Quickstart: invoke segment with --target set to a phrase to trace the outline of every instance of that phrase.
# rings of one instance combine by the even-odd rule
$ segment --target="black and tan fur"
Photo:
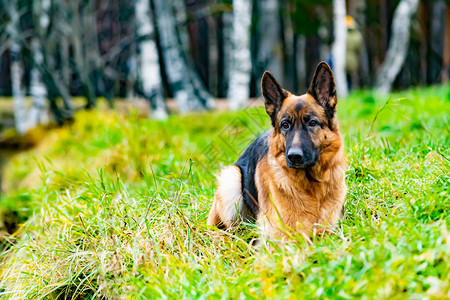
[[[333,74],[328,65],[323,62],[318,65],[308,92],[300,96],[294,95],[283,89],[268,71],[262,77],[262,91],[265,101],[265,108],[271,120],[272,128],[261,135],[248,147],[235,164],[222,169],[218,177],[218,186],[208,218],[207,225],[228,228],[242,221],[256,220],[266,236],[283,238],[293,231],[309,237],[314,229],[321,231],[337,223],[342,210],[347,189],[345,182],[346,162],[336,114],[337,99]]]

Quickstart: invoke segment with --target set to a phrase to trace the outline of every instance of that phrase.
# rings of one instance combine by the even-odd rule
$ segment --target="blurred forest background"
[[[172,111],[184,112],[224,106],[236,109],[246,106],[248,97],[260,97],[259,81],[264,70],[270,70],[285,88],[293,92],[304,92],[318,62],[324,60],[330,63],[335,73],[339,96],[345,97],[348,89],[374,88],[383,93],[416,85],[429,85],[448,81],[450,64],[450,1],[440,0],[333,0],[252,0],[118,0],[1,0],[0,13],[0,119],[0,140],[5,139],[4,128],[14,128],[20,135],[40,124],[54,123],[59,124],[72,120],[75,111],[95,107],[99,98],[103,98],[112,106],[119,102],[140,100],[142,110],[153,117],[163,119]],[[215,101],[225,97],[228,101]]]
[[[0,298],[15,299],[161,299],[279,299],[352,298],[397,299],[450,299],[450,84],[450,0],[74,0],[0,0]],[[264,71],[269,70],[285,89],[297,94],[306,92],[318,62],[327,61],[333,69],[339,101],[338,114],[348,161],[346,176],[348,190],[343,218],[331,235],[315,235],[307,242],[298,234],[289,243],[273,240],[254,248],[259,232],[254,226],[218,235],[204,224],[215,192],[214,176],[221,166],[231,164],[256,137],[271,126],[267,115],[263,107],[259,82]]]

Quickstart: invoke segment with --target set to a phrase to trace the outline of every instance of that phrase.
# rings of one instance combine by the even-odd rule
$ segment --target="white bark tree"
[[[166,109],[162,92],[162,83],[157,46],[154,39],[154,27],[150,15],[151,11],[150,10],[149,0],[136,0],[135,6],[135,10],[138,39],[141,40],[140,47],[140,54],[138,66],[138,70],[142,85],[145,98],[149,100],[152,108],[152,116],[157,119],[167,119],[168,114]]]
[[[334,77],[335,77],[337,93],[339,97],[346,97],[348,93],[346,75],[345,71],[346,51],[346,42],[347,30],[345,21],[346,15],[346,5],[345,0],[333,0],[333,12],[334,34],[334,42],[332,47],[333,67]]]
[[[21,59],[22,47],[21,41],[20,16],[18,9],[18,3],[15,1],[10,1],[7,5],[7,10],[11,21],[7,24],[7,31],[9,39],[9,50],[11,61],[11,68],[10,66],[13,100],[15,127],[18,133],[21,135],[25,134],[28,130],[36,126],[41,122],[45,122],[45,86],[42,90],[42,83],[39,78],[38,71],[34,68],[31,75],[32,106],[28,111],[25,99],[25,93],[22,85],[23,73],[23,67]],[[42,54],[39,58],[39,53],[32,53],[36,64],[36,60],[42,59]]]
[[[157,28],[159,36],[160,45],[167,77],[179,111],[181,113],[194,110],[200,110],[204,108],[195,93],[194,87],[191,82],[189,76],[189,72],[187,64],[182,55],[182,50],[177,38],[174,16],[170,8],[170,1],[164,0],[153,0],[154,9],[153,11],[153,15],[156,20]]]
[[[44,61],[41,42],[37,36],[32,38],[31,45],[31,50],[33,54],[33,68],[31,69],[30,88],[30,94],[32,98],[32,105],[29,114],[30,124],[44,124],[48,123],[48,114],[46,105],[47,89],[43,81],[41,72]],[[51,5],[50,0],[33,1],[33,10],[38,20],[38,22],[36,30],[43,32],[47,30],[50,20],[48,13]]]
[[[249,96],[250,88],[251,57],[250,48],[250,28],[252,13],[252,1],[246,0],[234,0],[233,3],[232,39],[230,58],[229,84],[227,97],[229,102],[229,106],[233,111],[243,107],[247,102]]]
[[[6,29],[9,39],[9,50],[11,62],[10,70],[11,76],[11,84],[13,100],[15,127],[19,134],[24,134],[28,128],[26,123],[27,117],[27,112],[22,83],[23,68],[20,57],[22,49],[19,37],[20,27],[20,16],[18,12],[17,3],[14,1],[10,1],[6,8],[10,18],[9,22]]]
[[[22,135],[26,133],[29,128],[27,115],[27,111],[22,84],[23,68],[22,63],[20,58],[21,52],[21,48],[20,44],[16,41],[10,40],[10,45],[9,47],[11,63],[10,69],[11,75],[11,83],[13,100],[15,127],[18,133]]]
[[[42,101],[43,97],[47,97],[50,110],[55,120],[59,124],[63,124],[64,122],[73,118],[73,112],[69,88],[70,68],[67,73],[61,75],[58,70],[60,66],[69,68],[68,43],[65,48],[59,48],[58,44],[58,40],[67,41],[69,36],[70,28],[68,25],[66,15],[66,4],[62,2],[55,3],[50,0],[38,0],[32,2],[32,9],[34,24],[34,30],[31,45],[31,50],[33,54],[33,69],[31,73],[31,92],[33,100]],[[62,50],[60,62],[58,61],[56,53],[60,49]],[[57,97],[61,97],[63,107],[61,108],[57,101]],[[37,106],[42,106],[38,103]],[[61,14],[63,10],[65,13]]]
[[[32,99],[32,105],[29,112],[29,121],[32,126],[39,124],[46,124],[50,121],[48,119],[47,100],[47,89],[42,79],[41,73],[38,66],[43,63],[43,56],[39,41],[37,39],[33,39],[31,44],[31,48],[33,53],[33,59],[34,65],[31,70],[30,87],[30,95]]]
[[[386,94],[391,92],[393,83],[400,71],[406,58],[410,37],[410,25],[412,16],[417,10],[419,0],[401,0],[394,12],[392,27],[392,32],[388,50],[384,61],[381,67],[381,71],[378,73],[376,86],[376,90],[380,93]]]

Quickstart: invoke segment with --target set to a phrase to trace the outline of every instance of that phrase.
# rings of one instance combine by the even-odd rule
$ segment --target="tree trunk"
[[[10,21],[6,29],[9,37],[9,51],[11,63],[10,67],[11,77],[11,84],[13,100],[15,127],[18,133],[23,136],[29,128],[28,116],[22,84],[23,72],[23,67],[21,57],[22,48],[19,39],[19,33],[21,32],[20,25],[20,16],[18,10],[17,4],[15,1],[11,1],[8,5],[7,9],[10,19]]]
[[[11,78],[14,112],[15,128],[20,135],[24,135],[29,128],[27,122],[28,118],[27,111],[22,84],[23,67],[20,58],[21,48],[18,42],[10,41],[10,46],[9,50],[10,52],[11,64],[10,68],[11,72]]]
[[[228,96],[229,106],[233,111],[243,107],[247,102],[250,92],[251,66],[250,43],[250,27],[252,16],[252,1],[248,0],[234,0],[233,5],[232,40],[230,58],[230,66]]]
[[[389,36],[389,25],[388,23],[389,19],[389,15],[388,0],[380,0],[379,2],[379,6],[380,10],[379,10],[381,37],[381,52],[381,56],[383,60],[383,56],[386,52],[388,48]]]
[[[232,13],[225,11],[220,15],[217,27],[218,53],[218,59],[217,63],[218,67],[218,91],[217,96],[220,98],[225,98],[227,94],[230,73],[229,68],[231,48],[231,43]]]
[[[209,46],[208,44],[209,51],[208,70],[209,78],[209,82],[208,89],[210,94],[217,97],[218,92],[217,90],[219,77],[218,79],[218,43],[217,28],[218,20],[217,16],[210,16],[205,19],[208,27],[209,37]]]
[[[33,67],[31,71],[30,86],[30,92],[32,99],[32,105],[29,112],[29,119],[31,124],[44,124],[48,123],[48,115],[46,105],[47,89],[42,79],[41,71],[43,68],[44,59],[43,55],[41,42],[38,37],[33,37],[31,43],[31,49],[33,56]],[[48,12],[50,8],[50,0],[45,0],[41,1],[36,1],[33,5],[33,9],[38,21],[37,31],[42,32],[46,32],[50,22]]]
[[[38,69],[41,80],[45,85],[47,97],[49,101],[51,111],[57,123],[61,125],[66,121],[73,119],[73,112],[71,104],[71,97],[68,87],[70,83],[70,69],[61,76],[58,71],[58,64],[60,64],[64,71],[64,66],[69,67],[69,49],[67,44],[67,53],[63,52],[61,55],[61,61],[57,63],[57,56],[54,54],[58,52],[59,48],[54,38],[55,31],[67,27],[65,21],[67,16],[58,14],[55,18],[55,10],[63,10],[67,7],[60,8],[61,4],[57,7],[52,6],[51,0],[33,1],[33,11],[35,23],[34,26],[36,31],[38,42],[35,46],[38,51],[41,55],[42,60],[38,59],[35,60],[35,65]],[[60,109],[56,101],[59,95],[62,99],[64,109]],[[52,12],[53,22],[50,22],[49,14]],[[67,37],[63,37],[62,42],[67,41]],[[55,22],[61,22],[56,25]],[[41,56],[37,53],[37,57]]]
[[[447,83],[449,79],[450,71],[450,5],[448,4],[446,8],[446,25],[444,35],[444,40],[445,38],[444,44],[443,59],[443,63],[441,71],[441,77],[442,83]]]
[[[392,24],[392,32],[388,50],[384,61],[381,68],[381,72],[378,74],[376,88],[378,92],[386,94],[391,92],[393,83],[401,69],[405,60],[409,43],[410,35],[410,25],[412,16],[417,9],[419,0],[401,0],[394,13],[394,16]]]
[[[296,40],[295,48],[296,50],[296,54],[295,67],[297,71],[297,77],[298,87],[296,87],[302,91],[308,88],[307,76],[306,69],[307,71],[306,60],[306,39],[304,35],[302,35],[298,34]]]
[[[43,82],[39,66],[43,64],[43,56],[42,51],[39,40],[37,38],[33,38],[31,45],[31,50],[32,48],[34,66],[31,70],[30,87],[30,92],[32,99],[32,105],[29,112],[29,121],[31,125],[43,124],[47,124],[49,120],[48,119],[46,104],[47,89]]]
[[[153,15],[156,21],[158,33],[159,33],[159,42],[164,63],[166,74],[179,111],[181,113],[194,110],[200,110],[204,108],[195,93],[194,88],[190,80],[190,73],[186,62],[183,58],[177,38],[175,23],[175,19],[171,11],[169,4],[167,0],[153,0]]]
[[[334,41],[332,50],[333,60],[333,68],[336,85],[337,93],[341,98],[346,97],[348,92],[347,85],[345,69],[346,55],[346,40],[347,30],[345,21],[346,15],[346,9],[345,0],[333,0],[333,12],[334,34]]]
[[[173,0],[175,11],[176,23],[178,24],[177,29],[182,51],[182,55],[187,64],[189,75],[189,79],[199,100],[204,107],[211,110],[214,106],[214,100],[213,98],[206,88],[200,77],[198,73],[195,69],[195,65],[191,57],[189,49],[189,35],[187,29],[186,8],[185,4],[183,0]],[[208,56],[210,52],[206,51],[206,55]],[[206,34],[206,36],[202,36],[202,38],[208,38]],[[208,42],[206,42],[206,47],[208,47]],[[207,62],[209,58],[206,58],[205,61]],[[206,27],[205,23],[202,27]]]
[[[283,77],[283,59],[282,55],[283,51],[280,39],[282,32],[280,27],[282,19],[279,13],[280,8],[277,0],[261,0],[258,4],[258,20],[259,42],[257,47],[257,81],[259,81],[264,71],[269,70],[279,82],[284,82]],[[259,84],[257,84],[258,91],[257,94],[261,93]]]
[[[60,49],[61,55],[61,67],[62,81],[66,83],[67,86],[70,86],[71,78],[71,71],[69,61],[69,42],[67,37],[63,36],[61,39]]]
[[[428,36],[429,38],[428,29],[429,19],[430,17],[428,12],[428,8],[426,2],[420,1],[418,9],[418,15],[420,31],[420,35],[421,35],[419,52],[420,56],[420,82],[423,86],[427,84],[427,74],[428,58],[427,60],[428,54]]]
[[[92,56],[92,53],[88,53],[87,44],[85,40],[83,40],[83,29],[88,31],[81,20],[79,2],[77,1],[70,1],[71,5],[72,19],[72,31],[72,43],[74,51],[75,64],[78,70],[81,81],[83,84],[87,101],[86,108],[91,108],[96,106],[96,99],[94,87],[90,75],[90,71],[93,66],[90,66],[88,58]],[[93,10],[88,12],[83,12],[86,14],[94,14]],[[91,27],[89,30],[93,30]]]
[[[428,78],[430,84],[434,84],[439,82],[439,78],[441,74],[441,69],[443,58],[443,53],[445,37],[443,34],[445,33],[446,19],[446,4],[444,0],[438,0],[430,2],[431,8],[430,40],[430,50]]]
[[[349,3],[349,10],[347,14],[351,16],[354,16],[363,38],[363,41],[360,52],[359,61],[360,68],[359,68],[360,86],[370,86],[371,84],[369,66],[369,59],[367,43],[366,24],[366,0],[350,0]]]
[[[277,46],[274,50],[274,56],[277,55],[281,57],[283,62],[282,73],[282,77],[279,79],[284,82],[284,86],[289,90],[293,90],[297,89],[297,83],[294,79],[295,68],[294,57],[294,41],[295,43],[294,34],[294,30],[292,21],[290,17],[285,15],[284,13],[276,12],[279,17],[279,21],[282,29],[281,35],[283,36],[282,40],[281,49]],[[281,7],[281,11],[285,12],[289,10],[289,6],[285,1],[281,1],[280,5]]]
[[[145,98],[150,102],[152,110],[152,116],[157,119],[167,119],[167,113],[162,92],[162,83],[158,52],[155,40],[153,24],[150,18],[150,11],[149,0],[136,0],[135,8],[136,22],[136,30],[138,35],[137,39],[140,40],[140,56],[138,70],[142,85]]]

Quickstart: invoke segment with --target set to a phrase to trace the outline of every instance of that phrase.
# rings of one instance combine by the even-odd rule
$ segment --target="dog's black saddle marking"
[[[255,219],[259,210],[258,201],[258,194],[257,189],[255,183],[255,173],[258,162],[268,153],[269,147],[268,142],[268,138],[272,130],[272,128],[259,136],[245,151],[238,159],[234,164],[240,169],[242,176],[242,180],[241,180],[243,196],[244,203],[253,215],[251,218]]]

